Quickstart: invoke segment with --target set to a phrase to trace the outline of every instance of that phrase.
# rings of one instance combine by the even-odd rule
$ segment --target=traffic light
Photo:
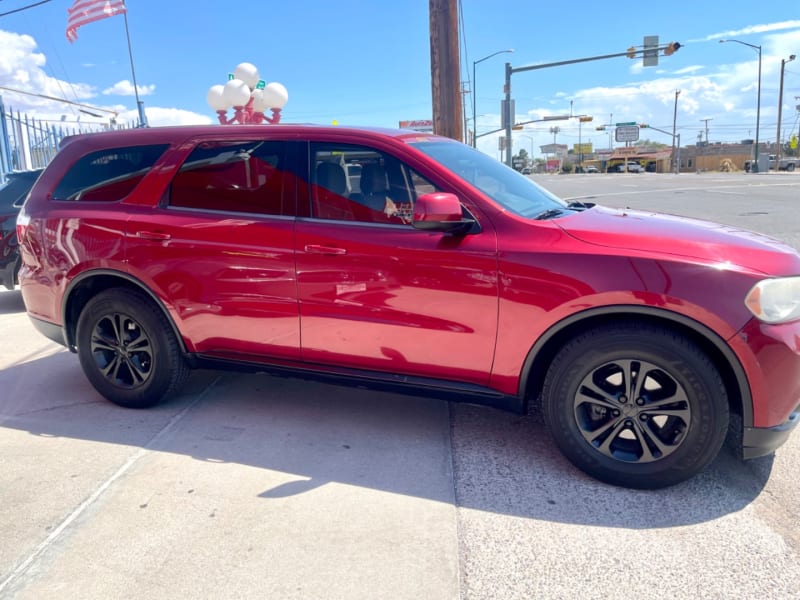
[[[627,53],[626,55],[627,57],[632,59],[636,57],[636,48],[632,46],[627,49]]]
[[[597,129],[595,130],[599,131],[605,131],[605,126],[599,126],[595,128]]]
[[[639,127],[642,128],[649,128],[649,125],[645,124],[639,124]]]
[[[679,49],[680,49],[681,45],[679,42],[671,42],[664,50],[664,54],[665,56],[669,56],[671,55]]]

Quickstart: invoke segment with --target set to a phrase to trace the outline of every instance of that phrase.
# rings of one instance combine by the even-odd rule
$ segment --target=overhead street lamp
[[[497,55],[504,53],[513,53],[514,49],[508,49],[495,52],[478,60],[473,61],[472,80],[472,127],[473,131],[472,140],[472,146],[476,148],[477,140],[476,108],[477,87],[476,82],[476,65]]]
[[[728,40],[719,40],[720,43],[733,42],[750,47],[758,52],[758,80],[757,103],[757,114],[756,131],[754,157],[754,162],[751,171],[756,173],[759,172],[759,164],[758,160],[759,148],[760,111],[761,95],[761,77],[762,55],[762,49],[760,45],[755,45],[735,39]]]
[[[782,59],[781,62],[780,85],[779,90],[779,97],[777,119],[777,128],[776,141],[777,147],[775,161],[775,167],[776,171],[779,170],[781,156],[782,152],[781,135],[782,103],[783,99],[784,75],[785,64],[792,61],[797,57],[793,54],[787,59]]]

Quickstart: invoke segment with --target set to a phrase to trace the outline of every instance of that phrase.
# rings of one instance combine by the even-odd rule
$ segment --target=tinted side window
[[[82,157],[70,168],[59,183],[53,194],[53,200],[88,201],[119,201],[129,194],[149,171],[169,146],[168,144],[114,148],[93,152]]]
[[[435,186],[395,157],[371,148],[343,144],[315,143],[311,145],[311,168],[312,172],[310,190],[311,215],[315,218],[377,223],[410,224],[413,218],[413,205],[418,195],[436,190]]]
[[[236,142],[211,142],[199,144],[188,157],[171,184],[169,206],[181,208],[273,215],[294,216],[295,210],[291,183],[293,178],[286,167],[286,143],[279,141],[240,141]]]

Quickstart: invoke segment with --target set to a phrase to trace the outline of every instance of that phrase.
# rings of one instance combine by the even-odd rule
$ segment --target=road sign
[[[643,67],[658,66],[658,52],[659,36],[644,36],[644,37]]]
[[[615,131],[615,140],[618,142],[634,142],[639,140],[639,127],[635,125],[628,125],[618,126]]]
[[[630,126],[635,125],[638,123],[634,122],[623,122],[619,123],[615,123],[615,126],[617,127]]]

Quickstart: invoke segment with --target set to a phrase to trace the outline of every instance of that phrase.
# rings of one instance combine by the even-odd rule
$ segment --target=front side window
[[[437,190],[433,184],[393,156],[371,148],[346,144],[312,143],[311,148],[311,184],[309,188],[311,207],[311,214],[314,218],[386,224],[407,225],[412,224],[414,202],[419,195]]]
[[[234,142],[208,142],[199,144],[192,152],[182,166],[171,184],[169,196],[169,207],[271,215],[294,216],[295,208],[290,183],[291,179],[286,168],[286,143],[279,141],[238,141]]]
[[[437,139],[411,142],[412,146],[427,155],[508,210],[523,217],[536,218],[544,214],[565,214],[569,212],[566,203],[525,176],[483,153],[461,143]]]
[[[167,149],[169,144],[151,145],[114,148],[93,152],[82,157],[67,171],[53,193],[53,200],[84,201],[100,201],[113,202],[120,201],[133,190]]]

